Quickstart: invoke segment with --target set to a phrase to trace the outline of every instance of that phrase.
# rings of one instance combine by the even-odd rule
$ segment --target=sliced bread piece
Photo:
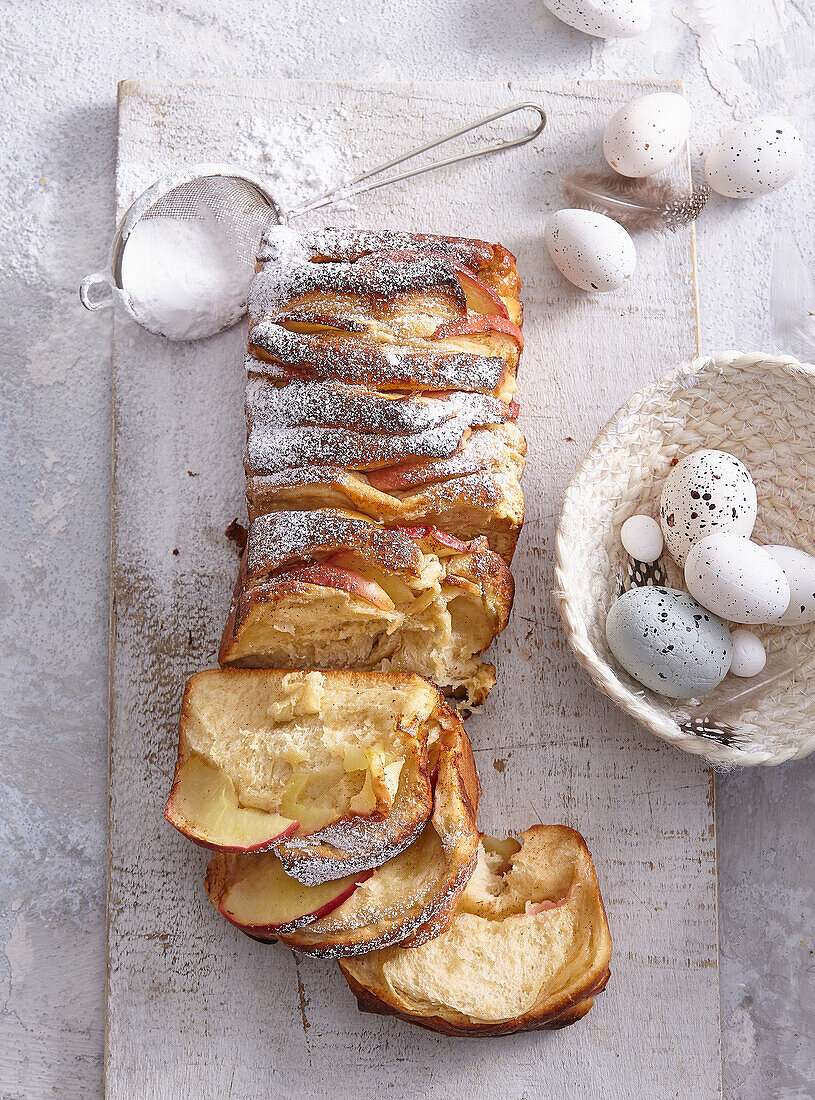
[[[446,931],[424,942],[421,934],[399,945],[340,963],[361,1010],[390,1015],[447,1035],[492,1036],[527,1030],[560,1028],[582,1017],[592,1006],[594,996],[604,988],[610,974],[611,939],[591,857],[582,836],[565,826],[535,826],[523,833],[521,842],[483,837],[479,848],[477,868],[459,899],[452,924]]]
[[[288,841],[292,846],[291,871],[317,883],[374,867],[410,845],[425,825],[433,806],[428,740],[437,740],[451,713],[436,688],[418,676],[404,674],[233,669],[201,672],[188,681],[182,706],[175,778],[165,817],[183,833],[205,847],[233,852],[259,852]],[[345,845],[343,852],[330,845]]]
[[[368,875],[350,874],[334,893],[327,886],[300,887],[287,877],[275,852],[252,855],[217,853],[210,862],[206,879],[206,891],[214,907],[253,939],[279,940],[307,954],[329,958],[355,955],[400,942],[432,922],[443,931],[449,924],[458,898],[475,867],[479,839],[475,824],[480,788],[470,745],[459,719],[451,710],[439,738],[430,749],[435,778],[432,818],[412,845]]]
[[[251,524],[229,616],[222,639],[219,660],[223,666],[337,669],[373,669],[414,672],[429,678],[468,707],[483,703],[495,681],[494,668],[479,656],[506,626],[513,598],[513,581],[506,563],[480,539],[468,544],[431,527],[385,528],[361,515],[328,510],[313,512],[279,512],[260,517]]]

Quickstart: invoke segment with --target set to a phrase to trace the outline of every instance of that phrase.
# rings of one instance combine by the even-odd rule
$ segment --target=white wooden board
[[[363,197],[355,211],[330,212],[327,222],[450,232],[502,241],[517,253],[524,289],[527,347],[522,362],[522,426],[528,437],[527,521],[514,566],[517,588],[513,622],[493,651],[500,681],[483,713],[468,723],[484,785],[481,828],[502,832],[540,821],[568,823],[583,832],[595,857],[615,943],[611,983],[585,1021],[563,1031],[479,1041],[441,1038],[396,1021],[359,1014],[337,967],[249,941],[221,920],[206,902],[202,882],[206,856],[167,826],[162,816],[174,760],[176,717],[184,679],[213,663],[238,562],[222,531],[243,510],[242,326],[202,344],[171,345],[117,316],[114,353],[113,595],[107,1085],[110,1100],[228,1096],[317,1100],[336,1095],[521,1100],[525,1098],[710,1098],[721,1094],[713,775],[698,761],[655,741],[598,694],[578,668],[565,644],[550,596],[554,534],[564,487],[599,426],[630,393],[698,347],[692,233],[638,240],[639,269],[629,288],[594,300],[566,285],[546,257],[541,235],[547,214],[559,204],[557,176],[573,167],[600,165],[598,139],[604,119],[628,98],[661,85],[587,82],[567,91],[516,83],[361,86],[270,81],[123,84],[119,112],[119,209],[166,167],[231,157],[238,125],[251,117],[326,116],[335,139],[370,164],[515,100],[538,99],[549,111],[549,126],[538,143]]]

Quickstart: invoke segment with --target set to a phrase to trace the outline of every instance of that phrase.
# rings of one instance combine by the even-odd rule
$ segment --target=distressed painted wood
[[[361,198],[357,211],[333,212],[327,221],[436,230],[501,240],[517,253],[524,289],[527,344],[522,367],[522,425],[528,437],[527,522],[514,565],[517,593],[513,623],[493,650],[500,681],[483,712],[468,723],[485,789],[480,821],[487,831],[518,830],[536,821],[569,823],[583,832],[595,857],[615,942],[611,985],[584,1022],[563,1031],[483,1041],[445,1039],[398,1022],[359,1014],[337,967],[252,942],[220,920],[206,901],[202,881],[206,857],[162,820],[175,751],[175,722],[184,679],[213,663],[237,563],[223,530],[243,509],[242,327],[199,345],[171,345],[116,317],[114,353],[114,476],[107,1090],[110,1099],[227,1096],[318,1100],[336,1094],[445,1098],[711,1098],[721,1091],[713,776],[699,761],[672,750],[633,725],[588,683],[565,645],[550,595],[554,533],[564,486],[600,425],[631,392],[698,347],[692,233],[638,240],[639,269],[629,288],[593,301],[564,283],[546,257],[541,235],[546,215],[560,204],[556,176],[574,167],[599,164],[598,138],[604,119],[628,98],[662,85],[587,82],[565,92],[519,83],[359,86],[270,81],[124,84],[119,108],[119,206],[167,167],[230,157],[237,125],[243,118],[344,108],[332,123],[340,139],[370,163],[500,106],[524,99],[538,99],[549,111],[549,126],[537,144]]]

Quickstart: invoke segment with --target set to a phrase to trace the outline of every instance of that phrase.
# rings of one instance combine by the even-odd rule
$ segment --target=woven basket
[[[807,685],[815,668],[815,626],[756,628],[768,649],[768,665],[794,666],[723,724],[705,720],[716,711],[716,691],[697,701],[671,700],[645,689],[618,667],[605,641],[605,619],[620,590],[625,558],[619,533],[624,520],[639,512],[656,515],[662,484],[673,462],[702,446],[725,450],[745,461],[757,486],[759,511],[753,538],[759,543],[786,543],[815,554],[815,368],[787,358],[733,352],[712,358],[697,358],[644,389],[619,410],[600,433],[567,490],[557,536],[555,595],[571,647],[597,686],[656,735],[686,751],[706,757],[717,765],[777,764],[806,755],[815,749],[815,693]],[[681,572],[664,554],[670,585],[683,588]]]

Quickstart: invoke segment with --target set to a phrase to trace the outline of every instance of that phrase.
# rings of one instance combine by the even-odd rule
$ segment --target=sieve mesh
[[[271,199],[248,180],[236,176],[220,175],[208,175],[195,178],[174,187],[158,198],[141,216],[146,219],[165,218],[189,220],[200,218],[204,209],[213,216],[241,259],[249,263],[254,263],[260,238],[266,228],[281,221],[281,212]]]

